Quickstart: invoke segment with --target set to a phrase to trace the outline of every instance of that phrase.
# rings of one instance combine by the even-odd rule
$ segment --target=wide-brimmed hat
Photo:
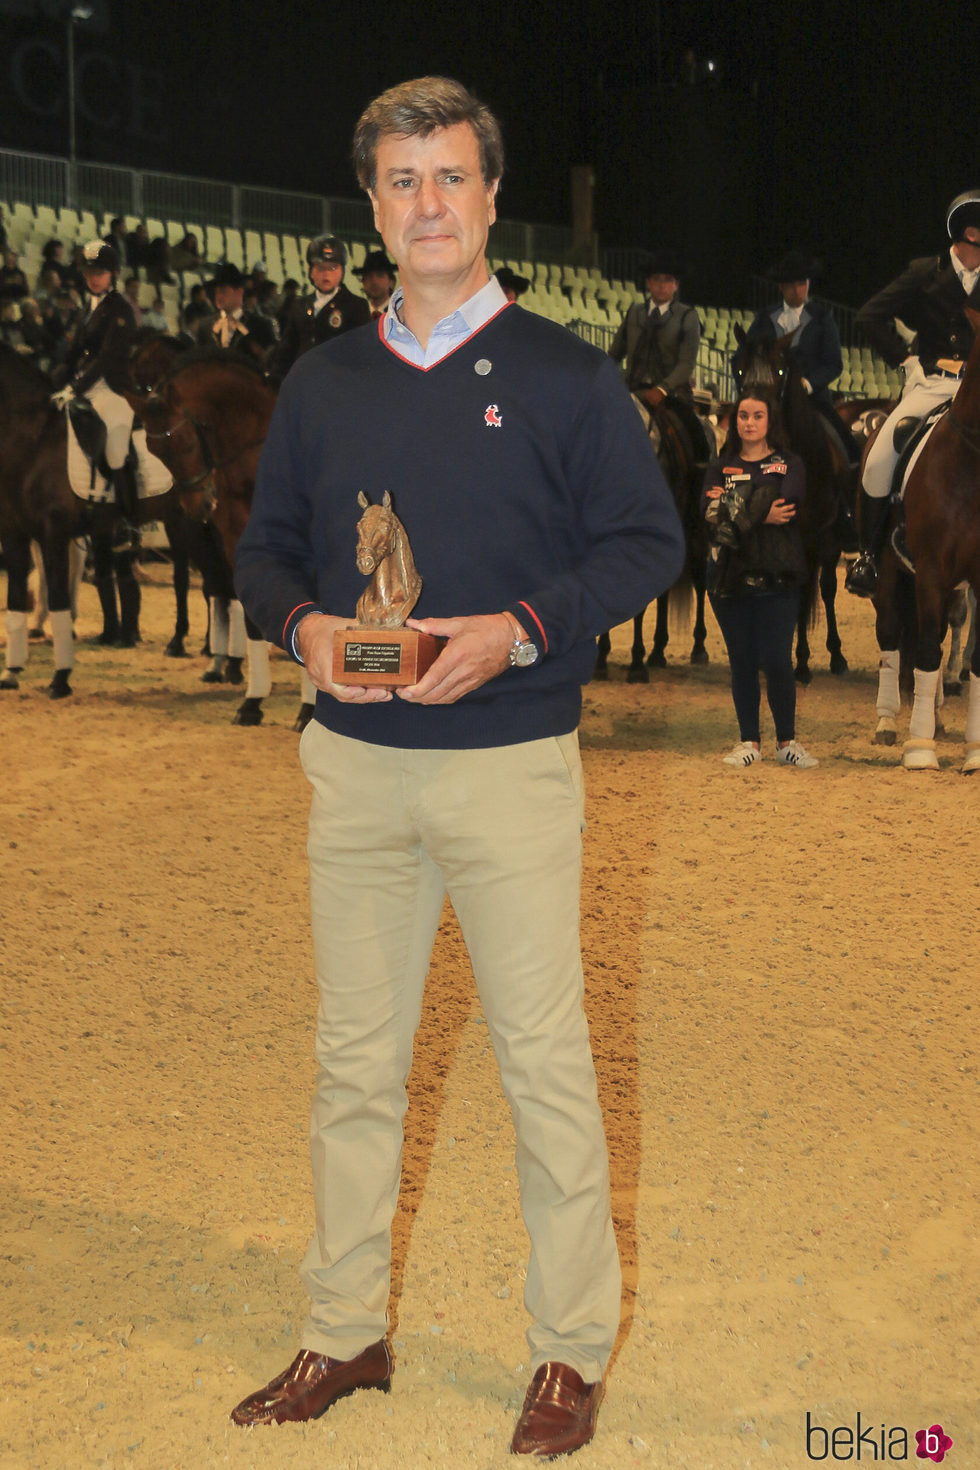
[[[503,289],[512,289],[517,297],[521,296],[529,289],[530,281],[515,272],[509,267],[505,265],[497,269],[494,274]]]
[[[768,278],[778,284],[791,281],[814,280],[821,274],[823,268],[821,262],[806,252],[799,250],[790,250],[766,272]]]
[[[644,281],[653,275],[665,275],[679,280],[684,270],[684,264],[679,254],[675,251],[668,248],[662,248],[652,252],[644,264],[642,270],[642,277]]]
[[[363,263],[353,269],[353,274],[362,278],[367,273],[384,273],[394,282],[396,278],[397,267],[387,256],[385,250],[378,249],[369,252],[365,255]]]
[[[212,285],[216,287],[225,286],[236,288],[244,287],[245,278],[239,267],[232,262],[226,262],[219,266],[212,280]]]

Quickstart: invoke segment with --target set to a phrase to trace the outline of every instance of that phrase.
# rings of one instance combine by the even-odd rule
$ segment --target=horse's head
[[[386,492],[385,503],[378,505],[369,504],[361,492],[358,502],[367,505],[357,527],[356,565],[362,575],[371,575],[384,559],[393,553],[395,542],[397,522],[390,508],[390,499]]]
[[[167,382],[140,402],[139,410],[146,433],[148,449],[169,468],[174,480],[174,487],[183,510],[194,519],[206,520],[213,514],[216,501],[215,466],[207,438],[208,425],[190,414],[173,382]]]
[[[744,392],[754,386],[766,392],[768,396],[781,397],[786,384],[788,367],[788,350],[792,340],[792,333],[778,339],[749,338],[740,325],[736,325],[735,334],[740,346],[737,376],[740,390]]]

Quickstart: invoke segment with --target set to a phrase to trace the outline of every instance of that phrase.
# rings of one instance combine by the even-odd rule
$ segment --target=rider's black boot
[[[141,640],[139,621],[141,606],[141,589],[133,571],[132,562],[135,558],[124,558],[130,564],[119,571],[118,584],[121,619],[121,625],[119,642],[121,647],[128,648],[136,646]]]
[[[135,479],[131,466],[127,463],[111,472],[112,485],[119,517],[113,527],[112,549],[115,554],[138,546],[137,513],[138,500]]]
[[[892,506],[889,497],[871,498],[861,489],[861,550],[859,556],[849,569],[845,579],[845,590],[860,596],[872,596],[876,590],[878,575],[878,562],[884,543]]]

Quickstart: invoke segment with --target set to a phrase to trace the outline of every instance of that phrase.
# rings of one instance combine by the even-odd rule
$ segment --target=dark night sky
[[[596,226],[604,245],[679,245],[690,263],[690,297],[705,299],[767,265],[790,245],[807,245],[827,261],[826,293],[856,304],[913,256],[940,247],[948,198],[980,180],[973,98],[980,26],[966,3],[916,9],[890,0],[811,0],[809,7],[775,3],[569,0],[561,5],[490,1],[456,9],[426,10],[394,0],[376,8],[341,0],[318,7],[289,0],[221,0],[194,7],[181,0],[107,0],[111,24],[105,36],[77,33],[78,56],[92,49],[151,68],[165,79],[166,109],[158,137],[133,129],[124,101],[111,127],[82,118],[77,139],[82,157],[343,196],[357,194],[347,154],[353,124],[364,103],[389,84],[425,72],[445,72],[471,85],[501,116],[509,158],[500,211],[507,217],[568,224],[571,164],[589,161],[596,174]],[[64,153],[64,118],[39,119],[6,108],[0,120],[0,144]],[[720,82],[694,91],[679,84],[687,47],[718,62]],[[26,22],[0,18],[0,40],[24,37]],[[64,27],[48,21],[33,29],[62,45]]]

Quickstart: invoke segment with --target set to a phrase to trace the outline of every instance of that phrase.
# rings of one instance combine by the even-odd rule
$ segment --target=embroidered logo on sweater
[[[484,418],[487,426],[500,428],[502,425],[502,419],[497,404],[490,404],[485,411]]]

